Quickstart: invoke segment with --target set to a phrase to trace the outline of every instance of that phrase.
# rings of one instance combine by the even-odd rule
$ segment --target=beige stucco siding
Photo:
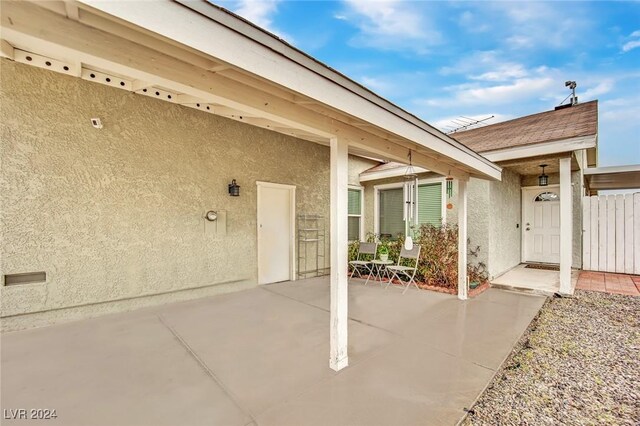
[[[329,148],[187,108],[2,59],[1,78],[0,224],[0,275],[41,271],[47,272],[47,283],[1,287],[3,329],[14,329],[175,300],[211,295],[255,286],[257,274],[256,231],[256,180],[296,185],[296,210],[302,213],[329,214]],[[208,210],[226,211],[226,237],[205,226],[203,215]],[[240,197],[230,197],[226,191],[231,179],[236,179],[242,190]],[[105,126],[100,130],[91,127],[90,118],[99,116]],[[37,315],[22,315],[35,312],[45,312]]]
[[[521,263],[521,237],[522,233],[521,224],[521,194],[520,175],[507,169],[503,169],[501,182],[489,182],[489,201],[488,205],[489,225],[489,254],[488,271],[490,278],[494,278]]]

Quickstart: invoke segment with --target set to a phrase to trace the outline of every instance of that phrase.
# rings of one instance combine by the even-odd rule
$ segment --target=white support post
[[[559,292],[563,294],[572,294],[571,274],[572,260],[573,236],[573,198],[571,180],[571,157],[559,159],[560,189],[560,285]]]
[[[337,372],[348,365],[348,284],[347,279],[348,257],[348,231],[347,227],[348,211],[348,143],[344,140],[332,138],[330,142],[330,242],[331,269],[330,275],[330,368]]]
[[[468,297],[467,270],[467,186],[467,182],[459,179],[458,184],[458,298],[465,301]]]

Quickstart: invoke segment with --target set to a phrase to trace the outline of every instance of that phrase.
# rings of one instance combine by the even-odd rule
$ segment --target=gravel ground
[[[640,297],[615,295],[577,290],[573,298],[552,298],[544,306],[499,372],[463,421],[463,425],[599,425],[604,424],[627,425],[640,425]]]

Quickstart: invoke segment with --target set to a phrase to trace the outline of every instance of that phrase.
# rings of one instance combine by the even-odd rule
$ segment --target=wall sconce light
[[[544,172],[545,167],[547,167],[546,163],[539,166],[542,168],[542,174],[538,176],[538,180],[539,186],[547,186],[548,184],[548,174],[547,176]]]
[[[216,221],[217,219],[217,212],[215,211],[208,211],[207,213],[206,211],[205,219],[211,222]]]
[[[235,179],[233,179],[231,184],[228,185],[228,191],[231,196],[239,196],[240,192],[240,186],[238,185],[237,184]]]

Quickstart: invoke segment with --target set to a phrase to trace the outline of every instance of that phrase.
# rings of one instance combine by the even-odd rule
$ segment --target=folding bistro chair
[[[349,282],[357,270],[358,274],[358,277],[362,277],[362,272],[363,270],[367,272],[367,279],[365,285],[367,284],[369,279],[373,272],[371,262],[375,257],[377,252],[377,248],[378,244],[376,243],[360,242],[358,254],[356,260],[348,262],[352,268],[352,272],[349,278]],[[361,256],[372,256],[371,260],[366,260],[362,260]]]
[[[415,245],[411,250],[406,250],[403,245],[399,256],[397,265],[390,265],[386,268],[392,275],[385,289],[391,284],[394,278],[398,279],[404,287],[403,295],[413,283],[419,291],[416,281],[414,280],[417,270],[421,245]],[[414,259],[413,266],[405,266],[401,265],[402,259]]]

